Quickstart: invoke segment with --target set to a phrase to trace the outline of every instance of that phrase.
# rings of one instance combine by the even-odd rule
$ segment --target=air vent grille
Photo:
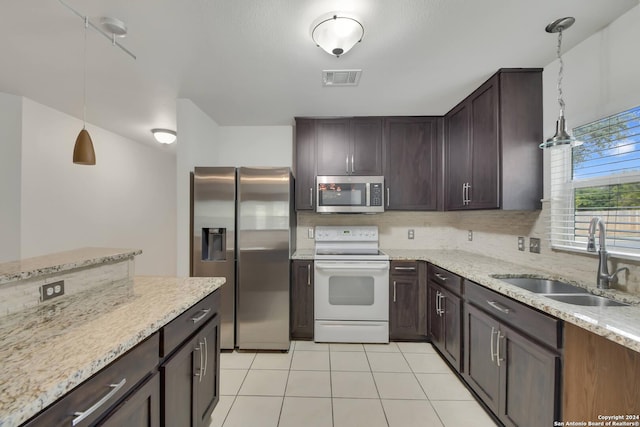
[[[323,86],[357,86],[359,82],[362,71],[361,69],[354,69],[350,70],[322,70],[322,82]]]

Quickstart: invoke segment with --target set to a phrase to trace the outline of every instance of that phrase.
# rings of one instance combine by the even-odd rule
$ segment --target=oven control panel
[[[328,241],[335,242],[366,241],[378,242],[378,227],[376,226],[316,226],[315,235],[315,241],[320,241],[324,242]]]

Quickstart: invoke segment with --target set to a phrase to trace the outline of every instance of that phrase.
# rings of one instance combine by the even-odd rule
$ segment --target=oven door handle
[[[316,269],[323,270],[359,270],[357,271],[366,270],[389,270],[389,265],[387,262],[377,263],[372,263],[374,262],[364,264],[360,263],[335,263],[337,264],[329,263],[322,263],[316,261],[315,264]]]

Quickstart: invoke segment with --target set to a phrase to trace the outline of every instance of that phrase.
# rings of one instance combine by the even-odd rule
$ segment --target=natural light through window
[[[585,250],[589,222],[593,216],[599,216],[605,221],[607,229],[607,244],[610,252],[640,258],[640,106],[573,129],[574,137],[584,143],[576,147],[564,146],[551,151],[551,238],[553,247],[560,248]]]

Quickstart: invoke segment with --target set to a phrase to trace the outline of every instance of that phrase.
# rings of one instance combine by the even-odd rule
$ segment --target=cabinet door
[[[382,175],[382,119],[374,117],[366,118],[354,118],[350,120],[350,168],[349,173],[353,175]]]
[[[156,373],[135,391],[130,394],[127,398],[108,414],[106,418],[96,425],[104,427],[160,427],[160,406],[159,402],[160,386],[160,374]]]
[[[462,371],[461,360],[461,302],[460,298],[444,289],[441,289],[442,296],[440,304],[443,311],[442,315],[442,346],[441,350],[450,363],[460,372]]]
[[[440,168],[440,163],[437,152],[438,148],[437,130],[438,119],[433,117],[417,118],[385,118],[383,139],[384,149],[384,168],[385,182],[387,189],[387,210],[435,210],[437,206],[437,175]]]
[[[424,294],[420,290],[418,275],[394,275],[390,276],[390,287],[389,291],[390,311],[389,320],[390,338],[394,339],[417,340],[424,339],[426,322],[425,315],[426,309],[424,306],[425,299]]]
[[[470,114],[471,106],[467,103],[463,103],[457,107],[445,116],[445,208],[448,210],[463,209],[467,208],[464,186],[471,182],[470,165]]]
[[[469,190],[469,196],[470,202],[467,206],[472,209],[478,209],[499,208],[498,172],[500,167],[498,132],[498,98],[499,94],[498,87],[498,76],[496,76],[475,91],[470,100],[471,110],[471,186]]]
[[[162,393],[161,397],[164,425],[169,426],[196,426],[196,421],[193,412],[195,391],[195,382],[198,378],[201,358],[198,338],[197,336],[187,342],[173,354],[173,356],[160,367],[162,386]]]
[[[428,306],[427,310],[428,314],[429,333],[432,343],[442,351],[443,341],[443,328],[442,323],[443,319],[440,313],[440,294],[441,287],[430,282],[428,285]]]
[[[295,166],[296,164],[295,177],[295,199],[296,210],[314,210],[314,196],[316,168],[316,161],[315,120],[311,119],[296,119]]]
[[[496,338],[499,333],[499,322],[473,306],[466,304],[465,309],[464,331],[465,335],[465,370],[463,374],[467,382],[494,413],[498,413],[500,393],[500,380],[499,376],[500,370],[495,358],[496,346]]]
[[[210,423],[210,418],[213,411],[219,400],[219,377],[220,333],[220,317],[216,316],[197,334],[198,345],[201,350],[198,355],[203,357],[199,364],[200,368],[196,372],[199,376],[194,378],[195,388],[195,416],[196,426],[201,427],[208,427]],[[203,375],[200,377],[200,370]]]
[[[349,174],[351,169],[349,139],[350,141],[350,134],[349,119],[322,119],[315,122],[316,131],[317,175],[345,175]]]
[[[313,339],[314,327],[314,281],[313,261],[293,260],[291,270],[291,339]]]
[[[500,351],[498,357],[506,360],[501,363],[500,372],[502,395],[500,399],[500,408],[499,417],[507,426],[530,427],[545,425],[552,426],[553,422],[559,420],[560,394],[559,395],[560,356],[545,349],[532,341],[528,338],[503,325],[501,326]]]

